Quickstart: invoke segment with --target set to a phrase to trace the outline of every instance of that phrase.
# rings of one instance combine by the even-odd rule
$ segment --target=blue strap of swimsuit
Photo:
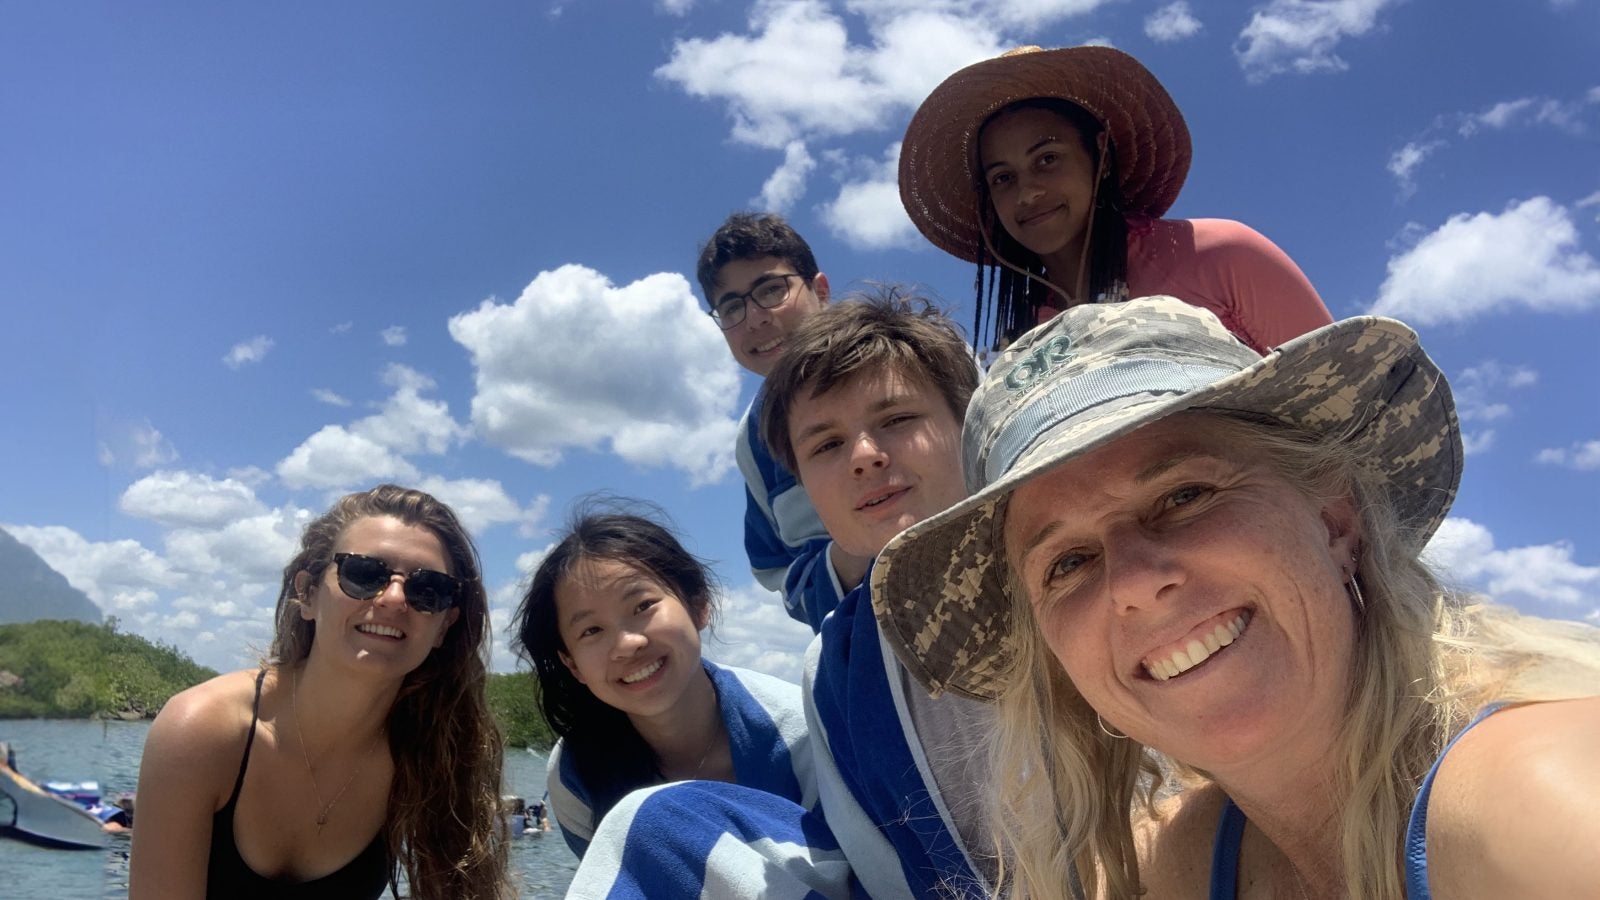
[[[1237,893],[1237,877],[1244,827],[1246,823],[1246,817],[1230,798],[1224,797],[1224,805],[1215,836],[1211,870],[1210,900],[1235,900]]]
[[[1426,836],[1428,806],[1433,781],[1444,758],[1464,735],[1490,715],[1503,708],[1506,704],[1491,704],[1483,709],[1471,722],[1450,741],[1423,779],[1411,812],[1406,833],[1404,863],[1404,870],[1408,900],[1431,900],[1431,891],[1429,887]]]
[[[1426,828],[1428,803],[1434,778],[1442,761],[1464,734],[1507,704],[1490,704],[1450,741],[1423,779],[1411,812],[1405,839],[1404,870],[1407,900],[1432,900],[1427,878]],[[1211,871],[1210,900],[1235,900],[1237,893],[1237,879],[1242,840],[1246,817],[1230,798],[1225,798],[1214,841]]]

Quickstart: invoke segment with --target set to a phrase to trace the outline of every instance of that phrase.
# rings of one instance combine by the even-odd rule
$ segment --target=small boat
[[[0,762],[0,834],[49,847],[68,849],[101,849],[107,844],[100,820],[78,804],[46,791],[8,765]]]

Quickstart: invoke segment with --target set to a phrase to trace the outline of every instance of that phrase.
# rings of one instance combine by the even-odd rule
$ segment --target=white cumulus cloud
[[[418,471],[401,456],[374,440],[355,434],[340,425],[329,425],[321,429],[301,444],[276,466],[275,472],[284,485],[292,489],[307,488],[335,489],[386,481],[410,482],[418,477]]]
[[[1389,171],[1395,178],[1405,196],[1410,196],[1416,190],[1415,172],[1428,157],[1445,145],[1443,141],[1422,141],[1408,143],[1392,155],[1387,167]]]
[[[686,279],[675,273],[656,274],[620,287],[590,268],[571,264],[538,275],[512,304],[486,300],[476,309],[450,318],[449,333],[472,354],[477,389],[472,402],[472,422],[478,435],[515,456],[541,466],[554,466],[568,449],[608,449],[640,466],[672,466],[686,471],[695,484],[717,481],[731,469],[739,387],[737,368],[717,328],[702,311]]]
[[[775,0],[754,5],[747,34],[724,33],[712,38],[693,37],[675,41],[670,59],[656,70],[657,77],[694,96],[726,103],[735,141],[775,149],[809,136],[834,136],[887,128],[896,114],[915,107],[939,81],[958,68],[996,54],[1003,48],[991,20],[973,14],[978,5],[1006,16],[1062,14],[1052,7],[1093,7],[1096,3],[945,3],[911,4],[856,3],[851,10],[866,17],[864,28],[870,43],[853,46],[846,20],[820,0]]]
[[[445,402],[423,397],[421,393],[435,389],[433,378],[404,365],[392,364],[384,370],[383,380],[386,385],[395,389],[378,414],[361,419],[351,425],[349,430],[355,435],[369,439],[393,451],[404,454],[424,453],[441,454],[466,437],[467,430],[452,418]]]
[[[1572,544],[1566,541],[1503,549],[1498,547],[1490,529],[1469,519],[1448,517],[1428,545],[1424,557],[1457,584],[1483,590],[1491,599],[1543,614],[1579,619],[1600,609],[1600,566],[1587,566],[1576,561]]]
[[[1334,52],[1344,39],[1363,36],[1375,27],[1379,13],[1396,0],[1271,0],[1255,11],[1233,47],[1236,58],[1249,79],[1258,81],[1284,72],[1310,73],[1343,71],[1348,64]]]
[[[807,151],[804,141],[795,140],[786,145],[784,160],[764,183],[760,195],[751,202],[759,209],[781,213],[787,212],[799,198],[804,195],[807,179],[816,166],[816,162]]]
[[[274,341],[266,336],[256,336],[245,341],[235,344],[223,358],[223,362],[231,369],[237,370],[243,366],[260,362],[274,345]]]
[[[1469,455],[1481,454],[1491,449],[1496,431],[1485,424],[1510,417],[1514,411],[1505,398],[1509,392],[1530,387],[1537,383],[1538,375],[1536,371],[1523,366],[1509,366],[1494,360],[1488,360],[1464,370],[1450,380],[1461,426],[1464,451]]]
[[[1578,208],[1589,208],[1600,207],[1600,190],[1577,201],[1575,205]],[[1600,212],[1596,212],[1596,221],[1600,221]]]
[[[258,514],[265,509],[250,486],[230,478],[218,480],[206,475],[182,471],[159,471],[136,481],[125,490],[119,501],[119,508],[127,514],[175,526],[207,527],[220,525],[240,517]]]
[[[918,246],[922,242],[900,199],[897,178],[900,143],[896,142],[887,148],[881,161],[868,160],[853,167],[863,173],[843,182],[836,197],[821,208],[822,219],[835,235],[855,245],[871,249],[880,249],[892,247]]]
[[[1154,41],[1164,43],[1184,40],[1197,34],[1202,28],[1202,24],[1193,14],[1187,0],[1178,0],[1160,8],[1146,18],[1144,22],[1144,33]]]
[[[446,402],[421,396],[435,387],[433,379],[402,364],[390,364],[383,372],[382,381],[394,390],[379,412],[347,425],[327,425],[308,438],[276,466],[276,474],[291,490],[305,487],[335,489],[388,481],[412,482],[418,477],[418,471],[404,456],[417,453],[442,454],[467,437],[469,429],[452,419]]]
[[[706,657],[718,662],[755,670],[797,683],[801,676],[805,650],[814,636],[809,627],[789,617],[780,597],[751,581],[743,587],[727,590],[721,598],[716,624],[703,640],[702,651]]]
[[[351,405],[349,400],[331,390],[323,388],[316,388],[311,391],[313,397],[320,402],[329,405],[339,407],[347,407]]]
[[[232,579],[246,578],[256,582],[269,582],[281,575],[282,568],[295,554],[301,532],[313,515],[310,511],[291,506],[238,518],[220,527],[174,529],[165,536],[166,559],[183,571]]]
[[[385,328],[380,333],[380,337],[384,344],[391,347],[396,347],[405,346],[407,342],[407,332],[405,327],[396,325]]]
[[[1535,458],[1536,462],[1570,468],[1581,471],[1591,471],[1600,470],[1600,440],[1591,440],[1574,444],[1569,448],[1549,448],[1539,451]]]
[[[161,432],[148,423],[133,427],[131,438],[133,448],[134,466],[138,468],[151,468],[166,465],[177,460],[179,455],[174,445],[163,436]],[[106,456],[102,454],[103,462]]]
[[[488,479],[448,479],[437,476],[426,476],[416,483],[416,488],[432,495],[452,509],[470,533],[478,535],[491,526],[503,523],[521,523],[525,534],[540,526],[549,506],[550,498],[546,495],[539,495],[525,508],[509,495],[499,481]]]
[[[1600,305],[1600,264],[1579,246],[1579,235],[1566,208],[1543,196],[1512,203],[1501,213],[1458,214],[1388,262],[1388,274],[1370,311],[1421,325],[1465,321],[1494,312],[1521,308],[1541,312],[1578,312]]]
[[[1588,100],[1563,101],[1547,97],[1524,97],[1511,100],[1498,102],[1479,112],[1464,116],[1457,130],[1462,137],[1470,137],[1483,130],[1502,130],[1533,125],[1549,126],[1574,134],[1584,131],[1583,117]]]

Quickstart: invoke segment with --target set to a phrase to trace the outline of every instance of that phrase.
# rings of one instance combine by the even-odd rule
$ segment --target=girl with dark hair
[[[705,564],[683,548],[670,531],[646,518],[630,514],[582,510],[536,570],[515,617],[519,651],[534,667],[541,711],[560,739],[550,753],[548,781],[551,808],[570,847],[582,858],[602,818],[630,790],[688,779],[732,782],[776,794],[808,808],[815,804],[815,789],[799,687],[761,674],[713,664],[700,656],[700,633],[713,617],[713,583]]]
[[[1190,137],[1181,112],[1155,76],[1134,58],[1114,48],[1086,46],[1049,50],[1022,48],[959,70],[933,91],[913,117],[902,144],[899,177],[901,197],[910,218],[934,245],[977,265],[974,343],[982,347],[988,334],[995,350],[1072,305],[1160,294],[1174,296],[1213,312],[1233,333],[1259,353],[1332,321],[1329,313],[1303,273],[1281,249],[1246,225],[1224,219],[1161,219],[1177,198],[1191,163]]]
[[[147,738],[139,781],[139,820],[130,857],[130,898],[375,898],[394,888],[401,870],[416,900],[487,900],[507,896],[505,835],[498,809],[503,743],[483,697],[489,613],[475,548],[451,509],[428,494],[391,485],[345,496],[304,530],[299,552],[284,570],[271,655],[259,670],[225,674],[177,695],[162,709]]]

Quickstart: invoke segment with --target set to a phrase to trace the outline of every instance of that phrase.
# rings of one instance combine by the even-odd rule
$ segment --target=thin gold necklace
[[[366,752],[358,762],[350,777],[332,799],[324,804],[307,751],[299,715],[297,702],[298,688],[297,669],[291,668],[292,689],[291,700],[296,727],[296,732],[302,755],[320,810],[316,820],[318,835],[321,834],[333,807],[349,789],[360,773],[362,766],[375,750],[385,733],[381,730]]]
[[[707,745],[696,767],[691,780],[698,779],[708,758],[710,753],[717,743],[718,733],[718,729],[713,729],[710,740]]]

